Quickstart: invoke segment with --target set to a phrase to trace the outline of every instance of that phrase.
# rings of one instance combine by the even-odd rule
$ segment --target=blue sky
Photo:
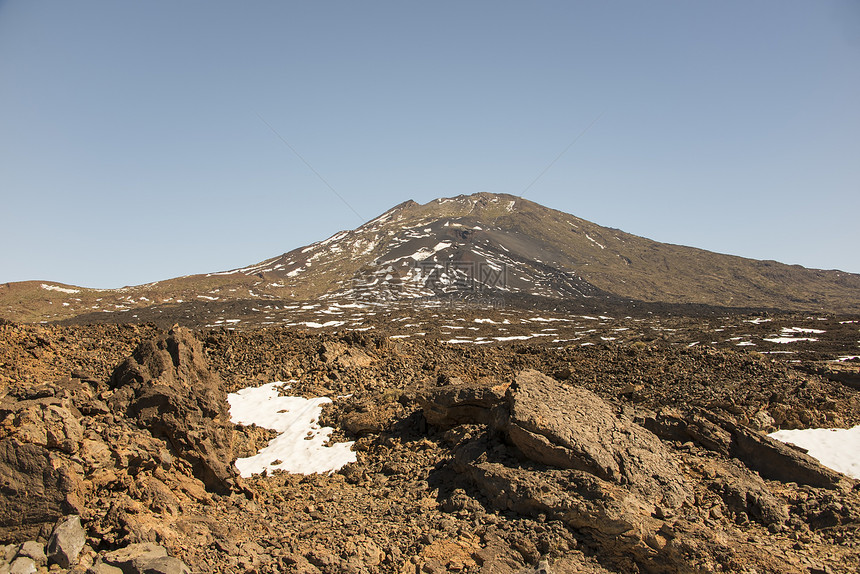
[[[484,191],[512,193],[601,224],[660,241],[812,267],[860,272],[860,4],[854,0],[803,1],[383,2],[150,2],[0,0],[0,282],[41,279],[92,287],[113,287],[244,266],[354,227],[407,199],[419,201]],[[349,208],[267,127],[268,123],[348,202]],[[578,140],[526,191],[530,183],[581,134]]]

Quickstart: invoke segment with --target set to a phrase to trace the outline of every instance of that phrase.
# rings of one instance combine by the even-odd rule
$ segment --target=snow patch
[[[279,432],[278,436],[255,456],[237,459],[235,463],[243,478],[265,471],[282,470],[294,473],[331,473],[356,460],[356,454],[350,450],[353,442],[341,443],[325,446],[334,429],[327,427],[322,428],[317,424],[323,405],[332,401],[327,398],[305,399],[301,397],[279,396],[278,388],[285,383],[274,382],[255,388],[246,388],[227,396],[232,423],[247,425],[253,424]]]
[[[605,249],[605,246],[597,241],[591,237],[586,233],[585,236],[587,239],[602,249]]]
[[[825,466],[854,478],[860,479],[860,424],[850,429],[826,429],[784,430],[774,432],[767,436],[785,442],[793,444],[807,450],[808,454],[815,458]]]
[[[424,260],[439,251],[446,248],[450,247],[453,243],[446,241],[437,243],[432,249],[423,248],[416,252],[410,255],[409,257],[416,261],[420,261]]]
[[[810,328],[792,327],[784,327],[781,331],[783,335],[790,335],[794,333],[820,334],[827,332],[825,330],[815,329]]]
[[[73,294],[81,292],[77,289],[66,288],[54,285],[46,284],[43,283],[39,286],[43,289],[47,290],[60,292],[68,294]]]
[[[334,320],[324,323],[320,323],[311,321],[299,322],[298,325],[302,325],[306,326],[310,328],[317,328],[334,327],[343,325],[347,322],[343,321],[339,321]]]

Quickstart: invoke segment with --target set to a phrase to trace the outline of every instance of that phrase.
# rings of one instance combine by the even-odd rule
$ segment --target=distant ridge
[[[97,313],[123,313],[146,307],[250,300],[307,301],[321,298],[392,301],[460,295],[503,298],[530,296],[564,300],[604,297],[637,301],[817,312],[860,313],[860,275],[725,255],[690,247],[661,243],[595,224],[522,198],[504,194],[480,193],[433,200],[424,205],[408,200],[353,230],[342,231],[329,238],[246,267],[113,290],[93,290],[43,280],[0,284],[0,316],[15,321],[50,321]]]

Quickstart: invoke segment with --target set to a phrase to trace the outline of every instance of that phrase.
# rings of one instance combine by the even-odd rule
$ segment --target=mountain
[[[725,255],[689,247],[661,243],[602,226],[512,195],[480,193],[472,195],[438,199],[423,205],[408,200],[359,227],[247,267],[112,290],[96,290],[43,281],[10,283],[0,286],[0,316],[17,321],[46,321],[155,308],[162,314],[187,305],[227,304],[238,301],[298,302],[316,300],[381,302],[452,297],[511,302],[535,296],[552,300],[615,300],[825,312],[860,313],[860,275]]]

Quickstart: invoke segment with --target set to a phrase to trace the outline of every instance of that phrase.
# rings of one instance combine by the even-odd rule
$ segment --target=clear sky
[[[245,266],[354,227],[409,198],[423,203],[435,198],[483,191],[511,193],[601,224],[660,241],[812,267],[860,272],[860,4],[857,0],[583,1],[285,2],[0,0],[0,282],[41,279],[92,287],[113,287]],[[575,140],[534,185],[528,185]]]

